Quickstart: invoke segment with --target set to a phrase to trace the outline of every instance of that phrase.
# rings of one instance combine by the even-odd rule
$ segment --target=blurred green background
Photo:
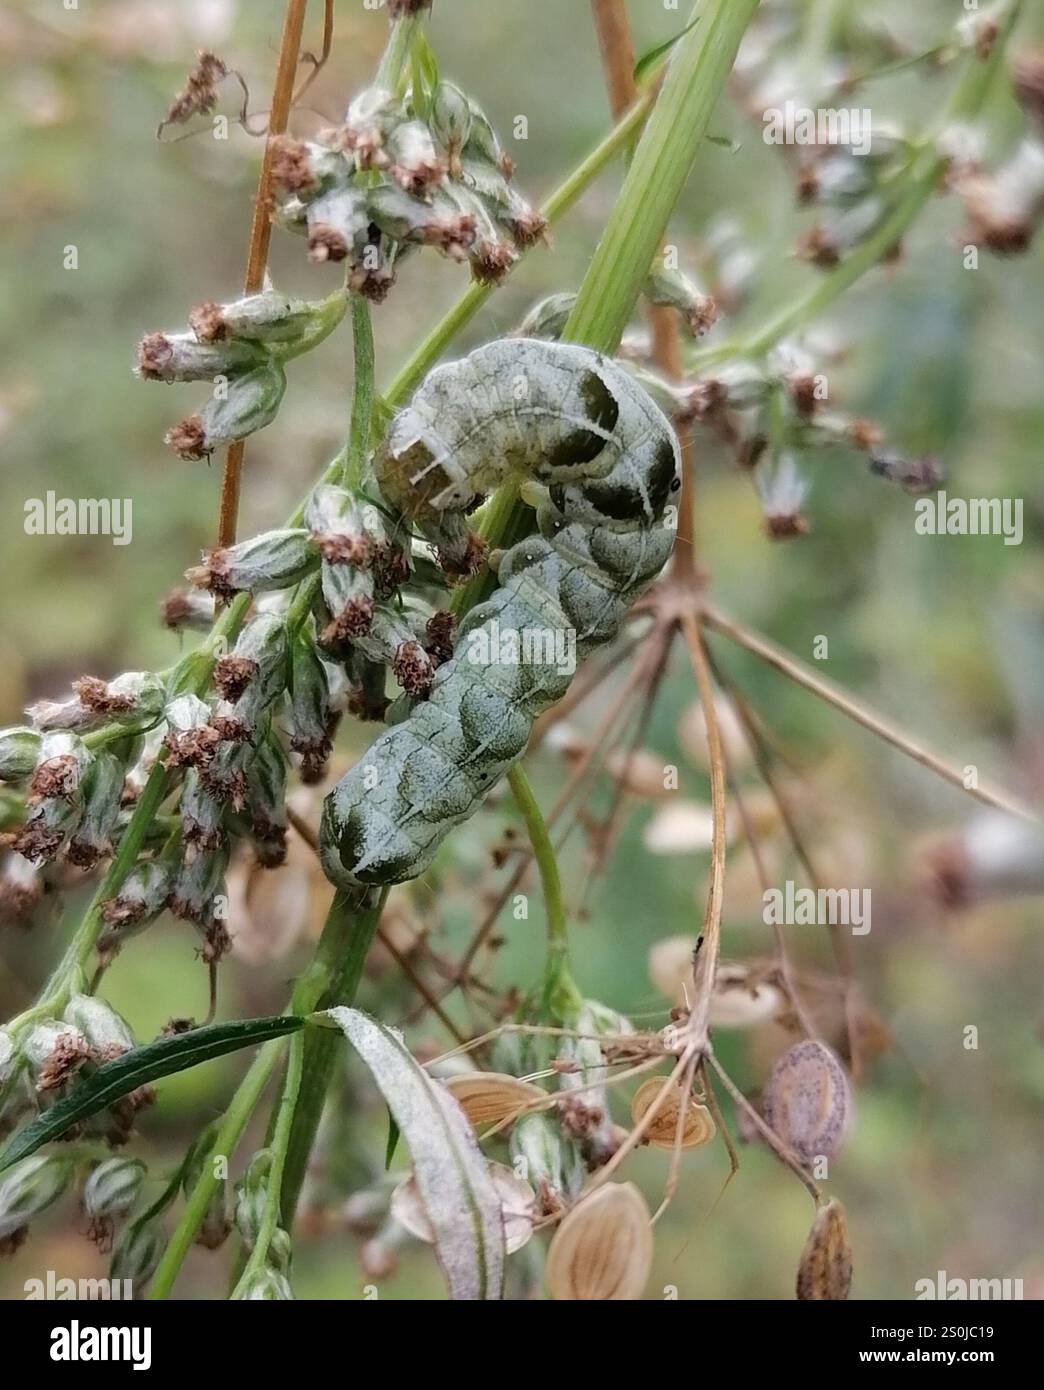
[[[180,463],[161,443],[165,428],[193,408],[193,388],[142,385],[129,369],[141,333],[181,325],[192,304],[234,296],[241,280],[260,142],[242,133],[157,144],[154,129],[200,47],[213,48],[247,79],[253,111],[265,110],[282,16],[278,0],[81,0],[76,12],[39,0],[6,5],[0,18],[2,234],[0,722],[16,722],[27,700],[60,691],[75,676],[170,665],[180,644],[156,622],[157,602],[214,536],[220,465]],[[1041,555],[1044,297],[1040,244],[1021,258],[962,268],[956,201],[936,198],[908,239],[899,265],[874,271],[828,315],[847,352],[829,376],[840,405],[878,420],[895,446],[943,458],[952,495],[1023,497],[1025,540],[914,536],[912,499],[871,477],[862,460],[827,451],[810,460],[809,535],[790,546],[765,541],[756,497],[716,445],[698,438],[698,543],[719,604],[809,661],[817,634],[830,638],[825,672],[943,751],[1031,797],[1041,792],[1044,562]],[[911,1298],[919,1277],[1023,1277],[1027,1296],[1043,1297],[1041,976],[1044,954],[1039,897],[993,903],[946,915],[925,890],[927,838],[953,832],[977,814],[973,803],[720,640],[713,649],[806,771],[792,781],[806,835],[840,883],[873,888],[873,931],[853,944],[857,976],[894,1038],[859,1086],[855,1128],[829,1179],[848,1209],[856,1263],[853,1297]],[[517,162],[519,187],[543,198],[603,134],[609,118],[587,0],[436,0],[429,34],[443,71],[482,102]],[[677,1199],[658,1229],[649,1298],[674,1285],[681,1298],[788,1298],[811,1213],[805,1192],[763,1151],[744,1145],[740,1173],[711,1213],[728,1165],[720,1144],[686,1157]],[[646,952],[659,938],[699,928],[708,855],[650,855],[641,836],[656,808],[635,797],[626,828],[574,934],[575,973],[585,993],[659,1027],[667,1007],[646,976]],[[783,160],[727,100],[712,127],[741,146],[705,145],[670,233],[691,265],[725,213],[762,258],[751,303],[715,333],[753,323],[815,275],[789,254],[803,224]],[[342,439],[352,384],[347,328],[294,367],[279,420],[248,444],[241,531],[278,524]],[[365,1283],[356,1240],[337,1220],[338,1191],[381,1163],[384,1112],[354,1071],[345,1072],[359,1108],[326,1135],[327,1228],[297,1240],[294,1284],[299,1297],[358,1298]],[[172,1015],[205,1011],[205,978],[189,930],[164,920],[122,955],[104,989],[144,1038]],[[577,286],[620,183],[611,169],[469,326],[459,349],[510,331],[536,297]],[[243,1062],[233,1059],[166,1081],[133,1146],[159,1178],[205,1121],[218,1115]],[[444,955],[459,949],[482,912],[476,888],[491,846],[514,815],[504,799],[460,834],[439,900],[421,888],[413,907]],[[412,259],[375,321],[382,381],[465,287],[466,271],[428,254]],[[333,122],[376,64],[386,23],[356,0],[338,0],[333,55],[292,120],[301,135]],[[60,496],[133,498],[134,543],[24,535],[23,503],[51,489]],[[30,934],[0,934],[0,1011],[5,1017],[29,1003],[58,955],[79,898],[71,891],[65,908]],[[68,1275],[104,1272],[67,1204],[0,1271],[0,1295],[19,1298],[24,1280],[51,1268]],[[706,804],[707,777],[677,735],[695,689],[680,649],[654,709],[645,746],[680,766],[682,796]],[[300,942],[260,964],[234,960],[222,976],[222,1015],[276,1012],[307,951]],[[772,950],[743,854],[725,904],[725,954],[738,959]],[[941,106],[952,78],[907,74],[873,85],[870,105],[917,127]],[[522,923],[505,913],[494,978],[527,989],[540,973],[542,908]],[[308,264],[300,240],[275,232],[270,263],[278,287],[314,297],[334,287],[336,270]],[[927,46],[945,35],[960,6],[940,0],[911,5],[877,6],[903,37]],[[718,1049],[741,1085],[760,1087],[780,1039],[722,1034]],[[442,1286],[429,1251],[408,1247],[381,1298],[440,1298]],[[416,998],[387,963],[368,978],[362,1002],[396,1024],[415,1013]],[[639,53],[678,30],[680,15],[654,0],[630,4]],[[228,1260],[194,1251],[178,1289],[185,1298],[221,1295]],[[1000,87],[989,111],[990,149],[1003,154],[1018,136],[1019,112]],[[792,951],[805,966],[829,968],[821,931],[792,927]],[[629,1166],[655,1206],[668,1161],[645,1153]],[[549,803],[565,772],[548,748],[532,767],[542,802]],[[436,1051],[449,1043],[430,1014],[407,1029],[410,1043]],[[574,897],[585,878],[576,836],[563,864]],[[569,722],[581,737],[604,706],[597,699]],[[799,874],[776,831],[779,881]],[[345,763],[368,736],[357,729],[342,735]],[[528,140],[509,138],[517,114],[528,116]],[[963,1049],[965,1026],[979,1027],[979,1050]],[[313,5],[308,43],[319,44],[319,5]],[[312,875],[312,921],[326,904]],[[78,270],[62,268],[67,246],[78,248]]]

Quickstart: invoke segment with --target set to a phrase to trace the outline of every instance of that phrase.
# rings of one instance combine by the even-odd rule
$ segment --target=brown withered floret
[[[313,538],[324,560],[331,564],[348,564],[360,569],[370,568],[374,558],[374,547],[370,538],[362,534],[353,536],[341,533],[313,534]]]
[[[101,905],[101,916],[107,925],[117,930],[133,926],[143,920],[145,915],[145,903],[139,898],[129,899],[118,896],[108,900]]]
[[[36,1091],[43,1092],[57,1089],[63,1085],[88,1061],[92,1060],[93,1054],[90,1045],[82,1035],[70,1032],[60,1034],[51,1053],[42,1066],[36,1080]]]
[[[286,827],[273,823],[267,817],[256,815],[252,819],[251,830],[257,861],[265,868],[277,868],[285,862],[287,851]]]
[[[158,381],[170,380],[169,372],[173,354],[173,348],[168,337],[163,332],[153,332],[143,337],[138,345],[137,352],[137,369],[142,379]]]
[[[820,406],[820,401],[816,394],[816,377],[810,373],[796,373],[787,378],[787,389],[794,406],[800,416],[808,420]]]
[[[191,567],[185,571],[185,576],[195,587],[204,589],[219,598],[226,599],[232,597],[238,591],[229,578],[229,563],[227,550],[215,549],[207,552],[201,565]]]
[[[398,682],[406,693],[418,696],[425,695],[429,691],[434,673],[434,667],[431,659],[418,642],[412,640],[401,643],[397,649],[392,662],[392,670]]]
[[[271,178],[273,186],[291,194],[299,193],[314,186],[315,179],[311,166],[308,149],[304,142],[283,133],[272,138],[269,145],[271,160]]]
[[[217,922],[207,927],[204,936],[204,943],[201,953],[202,959],[208,964],[215,964],[223,958],[231,948],[232,944],[231,938],[227,929],[223,923]]]
[[[517,246],[522,249],[528,249],[547,236],[548,228],[548,221],[538,210],[530,208],[523,211],[519,211],[512,216],[509,224],[511,232]]]
[[[487,547],[480,537],[474,533],[469,533],[462,547],[447,548],[441,546],[437,551],[437,559],[440,567],[451,581],[463,581],[470,578],[479,571],[485,559]]]
[[[160,127],[160,133],[167,124],[182,124],[196,114],[207,115],[212,113],[218,102],[217,84],[228,75],[228,69],[222,60],[211,52],[202,50],[198,53],[196,66],[189,72],[184,86],[172,103]]]
[[[798,512],[767,516],[764,520],[764,529],[769,538],[773,540],[783,540],[792,539],[808,533],[809,529],[809,522],[803,514]]]
[[[795,248],[797,256],[820,268],[827,269],[832,268],[840,262],[840,252],[828,230],[820,224],[816,224],[801,235]]]
[[[164,442],[182,458],[188,461],[196,461],[207,457],[208,453],[206,432],[201,417],[196,414],[183,420],[169,429],[164,436]]]
[[[443,664],[452,657],[456,632],[456,618],[450,611],[440,610],[433,614],[426,623],[426,636],[425,649],[437,665]]]
[[[105,855],[111,852],[112,847],[110,841],[104,846],[73,836],[66,848],[66,858],[72,865],[85,871],[94,868]]]
[[[516,259],[516,254],[512,246],[505,241],[483,241],[480,245],[473,249],[470,261],[473,280],[480,284],[498,284],[504,277]]]
[[[327,737],[309,740],[301,738],[291,739],[291,749],[301,757],[300,773],[301,781],[306,785],[313,785],[322,781],[325,776],[332,749],[332,735],[340,716],[332,716],[328,726]]]
[[[124,694],[112,694],[107,683],[101,679],[87,676],[74,681],[72,688],[85,708],[107,716],[119,715],[132,709],[134,703],[131,696]]]
[[[166,628],[177,631],[193,616],[193,609],[188,597],[181,589],[174,589],[160,601],[160,613],[161,621]]]
[[[200,342],[210,343],[224,340],[228,334],[228,328],[220,305],[213,301],[206,301],[191,310],[188,319],[189,325]]]
[[[172,768],[183,766],[207,767],[213,759],[217,746],[221,741],[221,733],[210,725],[204,725],[199,727],[181,731],[169,730],[164,741],[167,751],[166,766]]]
[[[25,858],[34,863],[53,859],[60,848],[65,835],[61,829],[47,825],[43,820],[31,819],[12,836],[11,847]]]
[[[386,265],[382,264],[375,268],[369,268],[364,265],[358,265],[351,271],[348,281],[349,289],[359,294],[370,302],[376,304],[383,303],[395,281],[395,275]]]
[[[346,710],[352,717],[362,722],[378,722],[383,720],[390,702],[386,696],[367,689],[364,685],[353,685],[346,696]]]
[[[27,883],[17,882],[7,878],[0,879],[0,924],[20,927],[27,929],[32,926],[33,913],[43,894],[43,887],[36,876]]]
[[[322,631],[320,639],[324,646],[332,648],[366,635],[372,625],[374,610],[372,600],[364,596],[358,596],[348,600],[340,611]]]
[[[234,715],[224,714],[214,714],[211,722],[223,741],[231,743],[252,743],[251,731],[245,723]]]
[[[567,1092],[557,1100],[557,1116],[563,1134],[570,1138],[583,1140],[604,1123],[605,1115],[603,1107],[593,1103],[582,1095],[574,1095]]]
[[[257,662],[249,658],[232,653],[222,657],[215,664],[213,674],[213,682],[224,699],[233,702],[239,698],[258,675],[259,669]]]
[[[43,762],[35,769],[29,782],[28,791],[31,800],[50,798],[68,799],[75,792],[78,782],[78,760],[71,754],[60,754]]]
[[[238,811],[246,800],[246,782],[245,773],[240,769],[217,768],[213,763],[200,771],[200,779],[205,789],[218,800],[232,804]]]
[[[307,246],[309,259],[318,264],[328,262],[337,263],[342,261],[349,255],[349,245],[342,233],[328,223],[317,223],[310,227]]]
[[[383,543],[375,547],[372,558],[371,565],[376,593],[382,597],[388,597],[409,578],[410,568],[409,559],[405,551],[400,547],[391,543]]]

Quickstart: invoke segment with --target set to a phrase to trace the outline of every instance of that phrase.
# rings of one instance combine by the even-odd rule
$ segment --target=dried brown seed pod
[[[489,1163],[489,1173],[500,1201],[504,1225],[505,1253],[509,1255],[522,1248],[531,1238],[538,1211],[537,1199],[533,1189],[510,1168],[501,1164]],[[428,1244],[435,1244],[435,1233],[417,1185],[415,1176],[411,1173],[391,1192],[390,1213],[412,1236]]]
[[[645,1132],[645,1142],[656,1148],[673,1149],[676,1143],[681,1096],[679,1087],[675,1086],[662,1099],[650,1127]],[[690,1094],[679,1146],[684,1149],[699,1147],[711,1141],[716,1133],[716,1127],[709,1110]],[[663,1077],[652,1077],[643,1082],[631,1100],[631,1122],[637,1125],[655,1103],[663,1087]]]
[[[632,1301],[640,1298],[648,1278],[652,1257],[652,1235],[647,1203],[635,1184],[607,1183],[579,1202],[565,1217],[549,1245],[547,1264],[547,1282],[552,1298],[561,1301]]]
[[[801,1301],[842,1301],[848,1299],[852,1277],[852,1255],[844,1209],[839,1201],[831,1198],[817,1213],[801,1256],[796,1283],[797,1299]]]
[[[497,1123],[515,1117],[546,1099],[546,1093],[537,1086],[504,1073],[478,1071],[460,1074],[447,1079],[445,1084],[460,1105],[473,1128]]]
[[[809,1164],[818,1156],[832,1157],[840,1149],[850,1121],[852,1105],[848,1079],[837,1057],[827,1046],[816,1040],[805,1040],[788,1049],[777,1061],[764,1092],[764,1115],[767,1123],[804,1164]]]

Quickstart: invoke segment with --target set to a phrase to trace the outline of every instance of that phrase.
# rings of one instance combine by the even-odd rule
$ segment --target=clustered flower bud
[[[93,677],[82,677],[73,683],[73,694],[69,699],[59,702],[44,700],[31,705],[26,712],[35,728],[44,731],[63,729],[84,732],[109,724],[135,727],[154,722],[161,715],[165,699],[165,691],[162,681],[150,672],[128,672],[109,682]]]
[[[187,571],[186,576],[193,584],[220,598],[228,598],[239,592],[257,593],[286,588],[296,584],[318,566],[319,554],[312,544],[308,532],[302,529],[287,528],[265,533],[223,549],[213,550],[204,555],[204,563]]]
[[[59,1154],[35,1154],[16,1164],[0,1178],[0,1258],[14,1253],[25,1239],[30,1221],[56,1202],[69,1187],[74,1177],[75,1167],[72,1158]]]
[[[146,1164],[138,1159],[115,1156],[104,1160],[92,1168],[83,1189],[82,1204],[88,1225],[88,1237],[103,1251],[111,1250],[116,1223],[128,1214],[141,1194],[147,1174]]]
[[[718,318],[718,309],[713,299],[699,290],[691,279],[679,271],[660,266],[648,277],[643,290],[650,303],[674,308],[678,311],[693,337],[701,337],[711,328]]]

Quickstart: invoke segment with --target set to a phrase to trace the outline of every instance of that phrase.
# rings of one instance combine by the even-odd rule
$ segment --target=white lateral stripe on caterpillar
[[[523,755],[535,718],[566,693],[574,670],[553,656],[570,644],[577,659],[615,637],[632,603],[660,572],[673,547],[674,531],[665,515],[670,495],[680,487],[678,447],[670,424],[642,388],[611,360],[577,345],[523,339],[495,342],[432,372],[393,423],[377,464],[378,482],[387,500],[415,523],[445,556],[464,551],[469,535],[463,514],[473,501],[509,479],[532,479],[548,487],[548,500],[537,512],[538,532],[505,552],[498,568],[499,588],[463,622],[451,660],[437,670],[429,696],[401,723],[386,729],[325,800],[321,833],[322,861],[329,879],[343,887],[401,882],[425,871],[447,832],[474,813],[489,788]],[[530,634],[539,634],[545,659],[525,661]],[[516,661],[501,658],[506,633],[509,652],[521,653]]]

